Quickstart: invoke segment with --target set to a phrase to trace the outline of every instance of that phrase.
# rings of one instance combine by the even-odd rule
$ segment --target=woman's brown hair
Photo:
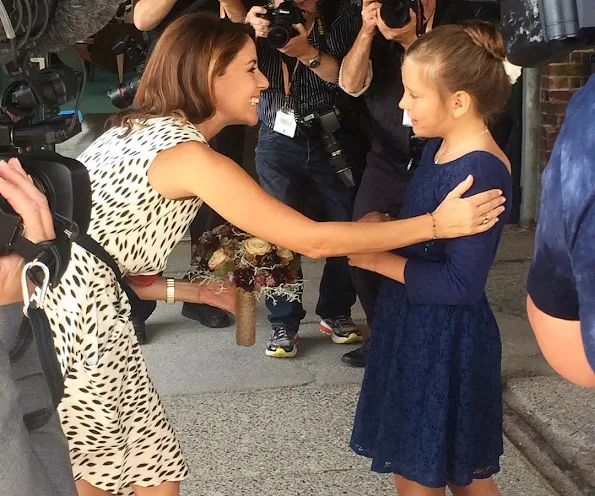
[[[458,25],[449,25],[437,27],[414,42],[406,52],[405,59],[411,59],[428,67],[427,74],[444,96],[460,91],[468,92],[474,101],[477,112],[487,120],[491,117],[503,111],[507,104],[510,95],[511,85],[504,66],[506,55],[503,39],[499,28],[496,24],[477,20],[464,22]]]
[[[252,27],[221,19],[210,13],[201,12],[185,15],[170,24],[163,32],[150,55],[140,81],[132,107],[116,114],[110,123],[115,126],[121,126],[130,131],[135,123],[149,118],[173,116],[195,124],[201,123],[214,115],[216,106],[213,96],[214,79],[224,74],[226,69],[253,34]]]

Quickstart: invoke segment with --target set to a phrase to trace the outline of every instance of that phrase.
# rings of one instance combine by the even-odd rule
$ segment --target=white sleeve
[[[371,84],[373,76],[373,72],[372,63],[370,59],[368,62],[368,68],[365,80],[362,89],[357,92],[349,92],[345,90],[343,83],[343,70],[344,58],[340,66],[339,76],[339,87],[346,93],[354,97],[358,97],[365,93],[369,88]]]

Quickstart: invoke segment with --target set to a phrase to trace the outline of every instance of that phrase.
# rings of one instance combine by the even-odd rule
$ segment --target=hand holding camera
[[[267,38],[269,33],[271,22],[265,16],[267,12],[267,8],[259,6],[253,6],[249,11],[245,18],[245,22],[250,24],[253,28],[257,37],[263,38]]]
[[[303,30],[298,30],[298,25],[301,25],[305,34],[304,24],[306,23],[303,12],[293,1],[284,1],[277,7],[272,6],[260,7],[256,6],[251,9],[246,16],[246,20],[254,29],[257,37],[266,38],[271,47],[278,49],[285,47],[292,38],[300,36]]]
[[[392,27],[387,24],[387,20],[381,15],[378,15],[377,27],[381,33],[387,40],[391,40],[400,43],[406,50],[417,38],[417,29],[418,25],[417,14],[413,9],[409,9],[408,22],[401,27]]]
[[[376,26],[386,39],[398,42],[406,49],[415,41],[422,30],[425,21],[424,14],[424,4],[422,0],[382,0],[381,2],[374,0],[352,0],[353,5],[361,5],[361,12],[363,24],[362,28],[362,32],[369,35],[374,35]]]
[[[31,179],[22,168],[18,159],[14,158],[7,161],[0,161],[0,195],[23,220],[23,236],[33,243],[55,239],[53,220],[46,197],[38,190]],[[21,274],[23,266],[23,258],[19,255],[13,253],[0,256],[0,306],[20,301],[22,297],[21,280]]]
[[[278,48],[279,51],[291,57],[301,59],[313,59],[319,51],[310,45],[308,38],[308,33],[303,24],[295,24],[291,27],[296,31],[297,35],[293,36],[282,48]]]
[[[361,14],[362,18],[362,31],[371,36],[375,33],[378,24],[378,20],[380,16],[380,11],[382,4],[374,0],[364,0],[362,4],[362,10]]]

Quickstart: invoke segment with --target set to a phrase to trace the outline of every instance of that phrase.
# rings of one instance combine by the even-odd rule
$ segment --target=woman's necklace
[[[489,131],[486,127],[486,129],[477,135],[467,141],[453,150],[449,152],[443,154],[439,157],[436,157],[434,161],[435,164],[439,164],[439,163],[443,158],[452,154],[460,150],[473,141],[484,134],[485,134]]]

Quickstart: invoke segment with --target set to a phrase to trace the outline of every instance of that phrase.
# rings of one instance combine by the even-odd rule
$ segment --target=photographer
[[[35,346],[30,347],[25,354],[13,364],[9,352],[14,348],[23,316],[21,277],[24,261],[16,254],[0,255],[0,437],[1,441],[0,474],[3,494],[14,496],[42,495],[47,496],[76,496],[67,443],[60,427],[57,414],[42,428],[28,431],[23,419],[25,413],[37,410],[51,404],[51,400]],[[17,159],[12,159],[7,163],[0,160],[0,194],[23,219],[25,237],[34,243],[55,238],[51,214],[46,200],[23,171]]]
[[[276,0],[273,8],[254,7],[249,12],[245,21],[253,26],[256,32],[259,68],[269,80],[271,86],[260,95],[258,110],[261,126],[255,160],[261,186],[270,194],[284,203],[302,212],[310,195],[317,195],[327,220],[337,221],[351,220],[354,190],[343,183],[339,174],[333,172],[330,156],[322,140],[322,119],[335,117],[333,113],[338,104],[340,90],[337,83],[340,62],[355,40],[360,23],[358,18],[344,1],[300,0],[282,3]],[[320,294],[316,312],[321,318],[321,331],[330,335],[334,343],[349,343],[361,341],[361,334],[351,319],[351,308],[356,299],[346,258],[328,258],[320,286]],[[295,340],[299,325],[305,314],[302,304],[278,298],[276,303],[266,300],[272,329],[266,354],[273,357],[294,357],[297,352]],[[303,22],[296,22],[300,16],[299,9],[303,11]],[[283,36],[291,38],[281,47]],[[305,123],[308,119],[312,124],[312,129]],[[351,140],[344,139],[343,144]]]
[[[382,221],[398,217],[407,187],[420,157],[424,142],[413,135],[409,119],[398,106],[404,91],[401,79],[401,61],[405,50],[422,34],[439,25],[452,24],[471,18],[483,17],[488,18],[498,14],[487,7],[481,7],[479,12],[474,12],[471,6],[459,0],[388,0],[382,3],[369,0],[363,0],[361,13],[362,27],[352,48],[342,63],[339,79],[340,86],[349,94],[356,97],[363,95],[371,116],[372,136],[372,146],[367,158],[365,171],[355,201],[353,219],[361,221]],[[366,314],[368,325],[372,327],[374,308],[381,281],[379,274],[354,268],[352,274],[357,293]],[[501,148],[505,149],[509,134],[509,122],[501,119],[494,125],[490,125],[490,130]],[[342,361],[349,365],[359,367],[365,366],[367,341],[362,347],[344,355]],[[401,28],[392,28],[386,24],[406,21]],[[416,8],[409,10],[410,5]]]
[[[542,195],[535,241],[535,251],[528,277],[528,316],[540,347],[549,364],[561,375],[573,383],[586,387],[595,387],[595,259],[593,252],[595,237],[595,76],[592,76],[585,86],[571,99],[564,123],[542,178]]]

